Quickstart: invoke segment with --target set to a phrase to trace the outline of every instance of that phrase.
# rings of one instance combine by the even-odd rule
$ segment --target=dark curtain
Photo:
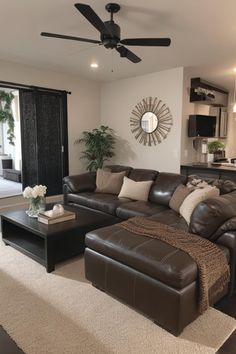
[[[67,115],[67,94],[63,92],[51,92],[39,89],[31,90],[26,90],[22,89],[20,93],[21,129],[22,143],[22,179],[24,188],[29,185],[42,184],[47,186],[47,195],[56,195],[62,193],[62,178],[68,174],[68,148]]]

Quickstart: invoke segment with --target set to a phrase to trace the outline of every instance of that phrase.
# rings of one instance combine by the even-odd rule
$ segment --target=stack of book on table
[[[38,221],[43,223],[46,224],[52,224],[59,223],[65,221],[71,220],[76,218],[76,214],[75,213],[70,211],[64,210],[63,213],[56,213],[52,211],[54,210],[50,210],[46,211],[43,211],[39,213],[38,217]]]

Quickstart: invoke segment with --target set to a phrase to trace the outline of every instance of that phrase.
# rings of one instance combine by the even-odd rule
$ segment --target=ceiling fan
[[[117,52],[119,52],[120,56],[126,58],[132,62],[137,63],[141,61],[141,59],[131,51],[123,45],[132,46],[169,46],[171,42],[171,38],[140,38],[124,39],[120,39],[120,29],[119,25],[114,22],[113,18],[113,14],[118,12],[120,9],[120,5],[115,3],[108,3],[105,7],[107,11],[111,14],[110,20],[103,22],[100,18],[89,5],[77,3],[74,5],[81,14],[100,32],[100,41],[91,39],[77,37],[53,33],[43,32],[42,31],[41,36],[72,40],[83,42],[87,42],[102,45],[106,48],[111,49],[116,49]]]

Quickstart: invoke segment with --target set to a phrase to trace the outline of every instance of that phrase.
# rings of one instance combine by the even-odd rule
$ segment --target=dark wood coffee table
[[[76,219],[51,225],[46,225],[33,218],[30,218],[23,209],[9,212],[1,214],[2,234],[2,238],[4,243],[13,247],[46,267],[47,272],[52,272],[55,268],[55,264],[59,262],[75,256],[83,252],[85,247],[84,241],[85,235],[89,231],[116,223],[119,219],[111,215],[81,207],[71,208],[66,206],[66,210],[76,211]],[[47,206],[48,210],[53,206]]]

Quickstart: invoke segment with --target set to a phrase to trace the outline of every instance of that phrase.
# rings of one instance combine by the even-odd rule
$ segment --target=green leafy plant
[[[14,141],[15,137],[14,132],[15,125],[14,118],[12,113],[11,104],[14,97],[13,93],[8,93],[4,91],[0,91],[0,123],[6,123],[8,124],[7,137],[8,140],[11,145],[14,145]]]
[[[211,154],[218,153],[216,152],[223,151],[225,148],[225,144],[223,142],[216,140],[214,141],[212,141],[208,143],[208,152]]]
[[[91,131],[84,131],[81,138],[75,141],[76,144],[84,144],[85,148],[82,152],[81,159],[85,159],[88,161],[87,170],[91,171],[95,171],[99,168],[103,167],[104,162],[108,160],[115,155],[113,151],[115,143],[114,131],[107,126],[103,126],[103,125],[98,128],[96,128]]]

